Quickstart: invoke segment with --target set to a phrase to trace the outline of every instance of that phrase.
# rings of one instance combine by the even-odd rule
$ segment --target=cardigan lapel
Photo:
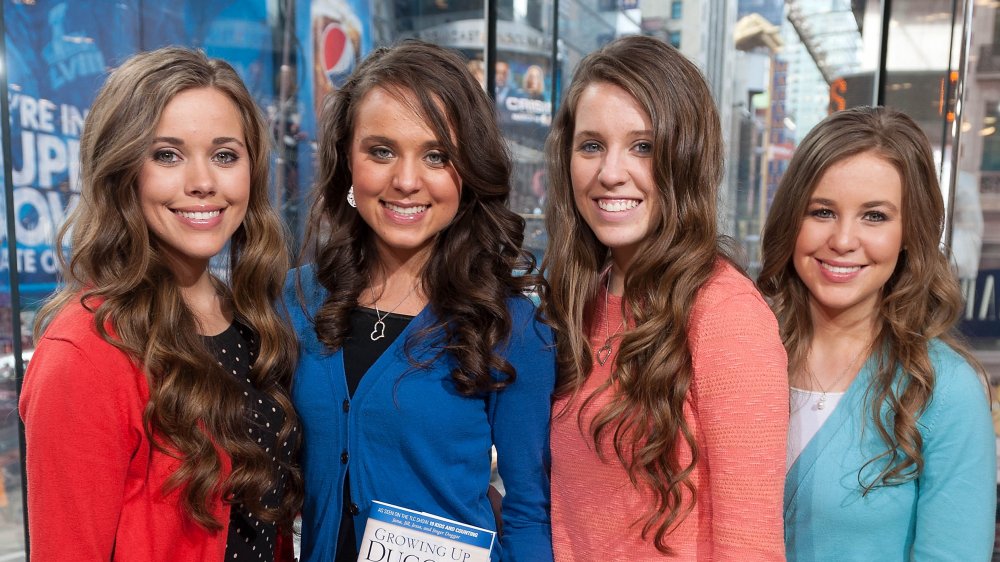
[[[407,337],[413,332],[428,327],[433,321],[429,302],[407,325],[400,334],[386,349],[366,371],[362,377],[351,401],[358,401],[363,399],[365,395],[385,372],[390,371],[394,374],[398,374],[397,370],[385,368],[392,362],[397,360],[397,355],[405,358],[405,346]],[[335,366],[333,376],[337,377],[346,385],[346,370],[344,364],[343,349],[337,351],[340,356],[338,360],[334,362]],[[414,349],[414,356],[419,357],[425,348],[418,344]]]
[[[787,472],[784,491],[784,511],[787,515],[800,486],[813,470],[818,460],[830,444],[835,440],[847,421],[861,411],[865,393],[869,385],[875,363],[870,357],[862,367],[859,373],[837,405],[835,409],[802,451]]]

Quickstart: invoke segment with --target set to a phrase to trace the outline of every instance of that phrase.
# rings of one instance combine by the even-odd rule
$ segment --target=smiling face
[[[250,165],[239,111],[231,99],[217,89],[197,88],[180,92],[167,103],[160,118],[138,178],[138,191],[143,215],[156,244],[168,257],[171,267],[180,274],[199,276],[206,271],[209,259],[219,253],[242,222],[246,213],[250,192]]]
[[[653,168],[653,128],[649,117],[636,100],[621,87],[597,81],[584,89],[577,104],[570,164],[570,173],[576,208],[601,243],[610,248],[613,258],[621,271],[626,270],[640,244],[652,228],[659,203],[659,194],[655,186]]]
[[[357,108],[349,160],[358,212],[375,234],[376,246],[382,258],[402,262],[415,258],[425,263],[435,237],[452,222],[458,211],[461,197],[462,181],[433,131],[413,109],[419,106],[412,93],[405,92],[408,104],[382,88],[374,88],[365,95]]]
[[[845,159],[829,167],[821,177],[810,199],[795,244],[793,262],[796,272],[810,292],[810,303],[814,316],[818,313],[831,317],[847,314],[859,319],[876,314],[882,289],[895,270],[903,243],[902,186],[900,175],[892,164],[874,153],[866,152]]]

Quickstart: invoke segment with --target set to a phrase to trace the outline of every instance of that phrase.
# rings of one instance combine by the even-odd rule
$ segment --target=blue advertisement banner
[[[139,0],[98,0],[86,2],[39,0],[31,2],[4,0],[10,111],[16,253],[21,292],[29,303],[44,297],[57,288],[58,268],[54,246],[56,233],[79,197],[79,140],[87,110],[109,71],[134,52],[175,44],[204,49],[209,56],[224,58],[236,67],[258,101],[265,105],[274,98],[274,56],[266,0],[166,3],[146,2]],[[0,273],[7,273],[10,247],[5,228],[0,231],[4,250],[0,260]],[[0,292],[8,293],[8,275],[0,275]]]

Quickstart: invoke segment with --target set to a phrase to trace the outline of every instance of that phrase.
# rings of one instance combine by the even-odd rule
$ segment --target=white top
[[[826,392],[824,401],[824,392],[804,390],[792,387],[790,391],[790,408],[789,431],[786,453],[786,471],[790,468],[800,454],[829,417],[846,392]]]

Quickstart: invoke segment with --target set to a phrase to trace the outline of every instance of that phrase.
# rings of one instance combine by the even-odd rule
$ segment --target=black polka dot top
[[[243,386],[248,405],[247,414],[250,418],[248,431],[255,442],[271,456],[277,480],[260,501],[265,507],[278,507],[288,478],[287,472],[280,467],[279,459],[288,462],[291,457],[291,439],[278,444],[277,439],[284,417],[284,411],[280,405],[254,387],[249,376],[258,349],[255,337],[251,330],[235,320],[228,329],[219,335],[205,338],[208,346],[223,368],[234,376]],[[231,506],[225,561],[271,562],[275,561],[276,525],[259,520],[240,503]]]

